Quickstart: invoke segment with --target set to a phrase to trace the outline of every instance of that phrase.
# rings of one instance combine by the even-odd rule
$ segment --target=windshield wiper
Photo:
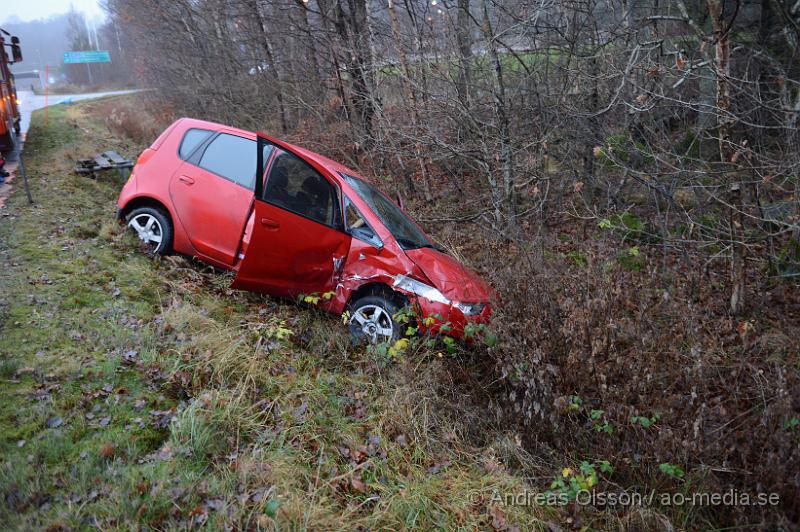
[[[425,244],[421,244],[412,240],[405,238],[396,238],[396,241],[400,244],[403,249],[418,249],[426,246]]]
[[[446,253],[443,249],[436,245],[431,243],[422,243],[416,242],[412,240],[404,238],[396,238],[397,242],[405,249],[409,250],[427,248],[434,249],[443,253]]]

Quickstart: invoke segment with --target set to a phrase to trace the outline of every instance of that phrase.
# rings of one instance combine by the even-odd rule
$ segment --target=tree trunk
[[[459,100],[462,106],[467,110],[470,108],[470,89],[472,74],[472,36],[471,32],[472,22],[472,17],[470,13],[470,0],[458,0],[456,35],[457,44],[459,52],[459,72],[456,87]]]
[[[499,195],[502,200],[502,207],[506,220],[506,224],[509,228],[514,226],[515,222],[514,173],[513,164],[513,150],[511,144],[510,123],[506,105],[506,99],[505,82],[497,48],[497,43],[494,37],[486,0],[482,0],[483,21],[482,26],[488,53],[491,61],[494,86],[493,92],[498,123],[498,139],[500,146],[500,153],[502,184],[502,190]]]
[[[349,68],[352,79],[354,106],[359,116],[365,137],[365,143],[369,144],[372,140],[373,120],[376,111],[372,86],[372,73],[371,46],[369,37],[366,0],[349,0],[349,33],[347,20],[340,3],[337,3],[336,14],[338,20],[337,27],[345,31],[339,34],[347,41],[350,36],[349,48],[352,53]]]
[[[734,152],[731,137],[732,126],[730,92],[730,36],[723,17],[723,0],[707,0],[709,16],[713,32],[715,49],[715,67],[716,97],[715,108],[720,161],[723,166],[732,162]],[[729,205],[730,211],[731,269],[731,281],[732,285],[729,310],[732,315],[740,315],[744,308],[746,297],[746,259],[747,249],[745,241],[744,213],[744,188],[737,178],[733,176],[733,181],[728,185],[730,193]]]
[[[252,6],[256,17],[259,23],[259,27],[261,31],[261,42],[268,64],[268,71],[272,73],[276,86],[276,97],[279,109],[279,113],[282,133],[287,133],[288,129],[288,124],[287,113],[284,98],[284,85],[282,81],[269,38],[269,33],[266,24],[266,17],[263,11],[262,1],[258,0],[253,0]],[[261,64],[257,64],[257,69],[260,73]]]
[[[408,93],[411,103],[411,112],[412,132],[415,137],[418,137],[419,126],[420,122],[417,98],[416,92],[411,81],[411,71],[401,39],[397,17],[393,0],[389,0],[388,8],[392,31],[393,36],[403,70],[404,74],[403,81],[403,87]],[[414,141],[414,151],[415,157],[418,162],[423,183],[424,200],[428,203],[432,202],[432,196],[430,182],[427,168],[419,141]],[[413,194],[415,190],[412,182],[409,182],[409,192]]]

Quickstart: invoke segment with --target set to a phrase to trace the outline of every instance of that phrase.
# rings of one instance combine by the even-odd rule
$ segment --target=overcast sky
[[[98,4],[98,0],[1,0],[4,5],[0,12],[0,23],[8,21],[18,19],[22,21],[26,21],[50,17],[52,15],[62,14],[70,10],[70,4],[78,11],[84,12],[88,19],[92,19],[98,17],[104,17],[104,13]]]

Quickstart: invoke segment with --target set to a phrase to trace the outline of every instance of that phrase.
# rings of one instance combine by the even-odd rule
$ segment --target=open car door
[[[324,175],[328,172],[324,168],[293,153],[286,144],[257,133],[257,176],[264,176],[264,169],[268,166],[267,180],[256,179],[252,232],[245,256],[239,262],[232,288],[256,291],[279,296],[296,297],[301,294],[323,293],[334,290],[350,246],[350,236],[344,232],[341,208],[341,192],[336,184]],[[269,161],[264,161],[264,147],[271,144],[274,148]]]

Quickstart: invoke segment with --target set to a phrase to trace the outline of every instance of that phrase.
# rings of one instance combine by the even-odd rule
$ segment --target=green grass
[[[493,492],[520,492],[526,484],[497,463],[508,453],[507,436],[495,434],[490,422],[478,428],[484,443],[467,440],[476,416],[442,399],[448,359],[404,359],[382,369],[360,348],[353,348],[340,321],[291,304],[227,289],[231,278],[177,257],[155,260],[140,252],[133,238],[114,222],[115,199],[122,184],[111,175],[92,180],[70,174],[76,160],[110,148],[133,157],[143,146],[112,135],[102,122],[109,105],[129,106],[130,97],[51,108],[47,125],[36,112],[25,154],[35,206],[28,206],[23,192],[16,189],[0,222],[0,519],[9,529],[69,528],[76,529],[180,528],[201,525],[241,528],[487,528],[500,516],[508,525],[534,529],[549,512],[540,508],[498,506],[490,500]],[[288,340],[276,333],[284,328],[293,331]]]

